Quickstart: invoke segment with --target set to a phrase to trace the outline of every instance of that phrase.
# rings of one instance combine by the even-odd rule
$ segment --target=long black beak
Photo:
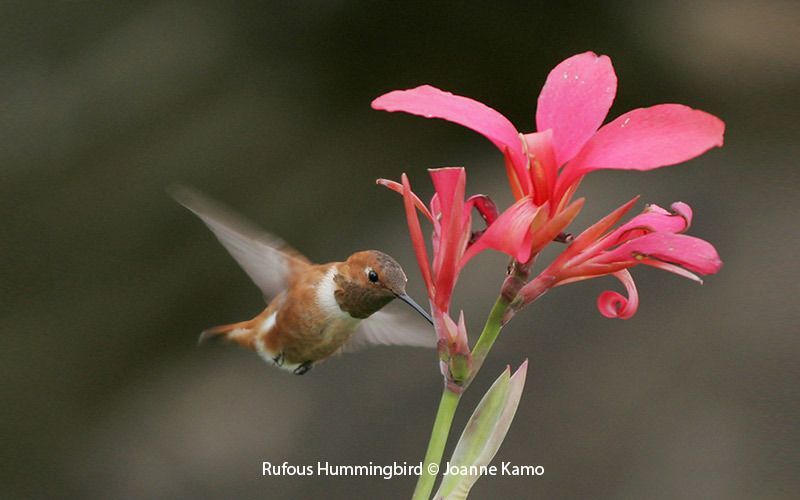
[[[404,293],[402,294],[397,294],[396,296],[414,309],[419,313],[429,322],[433,325],[433,320],[427,311],[415,302],[411,297]]]

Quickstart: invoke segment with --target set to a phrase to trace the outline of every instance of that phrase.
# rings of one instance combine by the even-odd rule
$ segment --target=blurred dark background
[[[3,406],[0,496],[127,497],[407,498],[415,478],[262,478],[261,462],[357,464],[421,461],[442,385],[432,351],[379,348],[332,360],[301,378],[278,372],[250,353],[223,346],[195,347],[198,332],[208,326],[249,318],[262,309],[261,295],[201,223],[165,195],[174,182],[193,186],[232,206],[319,261],[338,260],[358,249],[378,248],[396,256],[410,273],[412,295],[423,298],[398,196],[373,185],[376,177],[397,178],[405,170],[423,195],[431,194],[426,167],[467,165],[470,192],[486,192],[508,203],[501,158],[488,141],[455,125],[372,111],[368,103],[382,92],[427,83],[483,101],[507,115],[522,131],[532,131],[536,97],[550,68],[572,54],[588,50],[611,55],[621,83],[611,117],[633,108],[665,102],[681,102],[718,115],[727,122],[726,145],[687,164],[646,173],[598,172],[580,186],[589,204],[573,228],[578,230],[639,192],[645,202],[687,201],[696,209],[692,233],[716,243],[726,266],[701,287],[666,273],[636,268],[642,307],[631,321],[605,320],[594,307],[598,292],[619,287],[611,278],[558,288],[515,319],[504,332],[480,377],[464,398],[453,429],[456,437],[481,395],[505,365],[531,360],[525,392],[512,428],[496,459],[545,467],[539,478],[482,478],[472,492],[477,498],[790,498],[798,490],[798,451],[797,336],[797,225],[800,4],[780,1],[528,2],[316,2],[4,2],[0,7],[0,354]],[[486,254],[464,273],[454,307],[465,309],[474,339],[502,281],[504,258]]]

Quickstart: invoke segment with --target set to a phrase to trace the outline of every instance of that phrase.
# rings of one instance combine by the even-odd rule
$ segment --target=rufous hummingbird
[[[376,344],[436,347],[436,335],[430,327],[399,312],[380,311],[396,297],[406,302],[432,324],[430,315],[405,293],[407,278],[400,265],[390,255],[374,250],[361,251],[351,255],[345,261],[316,265],[278,238],[262,231],[221,205],[188,188],[176,188],[170,191],[174,198],[200,218],[261,290],[268,304],[265,310],[251,320],[214,327],[201,332],[200,342],[217,337],[221,337],[255,351],[267,362],[302,376],[316,363],[340,352]]]

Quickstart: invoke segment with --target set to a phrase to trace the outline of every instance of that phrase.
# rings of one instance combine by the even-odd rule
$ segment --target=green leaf
[[[524,386],[527,367],[527,359],[511,377],[508,366],[500,375],[481,400],[466,425],[449,463],[450,468],[455,467],[466,474],[452,474],[444,475],[438,491],[435,495],[435,499],[458,500],[466,499],[471,488],[480,476],[481,468],[489,465],[503,441],[514,417]]]

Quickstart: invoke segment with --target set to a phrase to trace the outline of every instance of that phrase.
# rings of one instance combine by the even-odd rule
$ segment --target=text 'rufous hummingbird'
[[[405,293],[407,278],[401,267],[392,257],[375,250],[356,252],[345,261],[316,265],[277,238],[260,230],[224,207],[192,190],[179,188],[172,191],[173,197],[201,219],[262,291],[268,304],[263,312],[251,320],[211,328],[201,333],[200,342],[219,336],[255,351],[267,362],[300,375],[306,373],[315,363],[340,352],[377,344],[435,347],[436,337],[431,327],[400,312],[380,311],[383,307],[396,298],[406,302],[431,323],[429,314]]]

